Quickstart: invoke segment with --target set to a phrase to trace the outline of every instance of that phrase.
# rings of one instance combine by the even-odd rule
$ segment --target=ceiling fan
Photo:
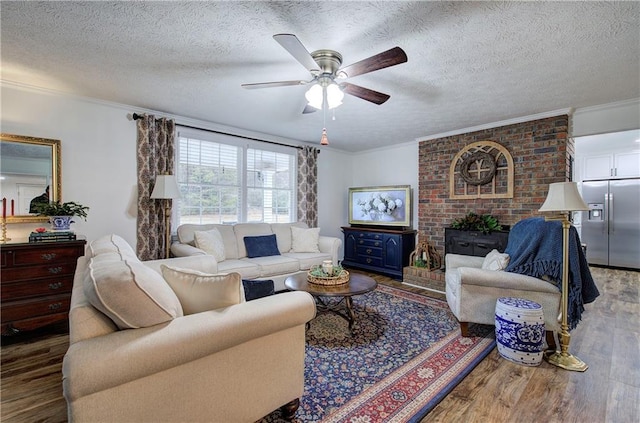
[[[312,80],[298,80],[242,84],[242,88],[255,89],[313,84],[311,88],[306,95],[309,104],[302,113],[309,113],[321,108],[326,99],[329,109],[341,104],[343,93],[351,95],[379,105],[387,101],[390,97],[389,95],[344,81],[346,79],[403,63],[408,61],[406,54],[400,47],[396,47],[342,68],[342,55],[335,50],[321,49],[310,53],[294,34],[277,34],[272,37],[312,74]]]

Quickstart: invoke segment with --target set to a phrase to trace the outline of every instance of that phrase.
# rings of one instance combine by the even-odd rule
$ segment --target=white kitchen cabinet
[[[584,158],[583,180],[606,179],[619,178],[640,177],[640,152],[627,152],[621,153],[589,156]]]

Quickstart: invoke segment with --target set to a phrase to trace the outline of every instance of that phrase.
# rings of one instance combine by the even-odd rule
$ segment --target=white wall
[[[2,114],[1,118],[2,132],[20,135],[57,139],[61,140],[62,170],[62,200],[77,202],[90,207],[87,223],[76,217],[73,229],[91,240],[108,233],[118,233],[134,246],[136,218],[129,212],[136,181],[136,125],[126,118],[131,109],[114,105],[11,86],[2,85],[1,90]],[[34,227],[43,225],[21,224],[10,224],[8,228],[8,236],[12,238],[27,237]]]
[[[355,187],[383,185],[410,185],[412,189],[412,227],[417,230],[418,224],[417,212],[418,208],[418,141],[412,141],[407,143],[369,151],[354,155],[350,165],[351,171],[351,182],[347,185]],[[343,211],[343,218],[346,225],[348,221],[348,210],[347,189],[343,193],[345,204]]]

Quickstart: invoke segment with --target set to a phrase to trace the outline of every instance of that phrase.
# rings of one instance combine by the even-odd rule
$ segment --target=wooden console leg
[[[288,421],[292,420],[294,418],[298,408],[299,408],[300,402],[299,398],[297,398],[280,407],[282,418]]]
[[[461,336],[464,337],[468,337],[469,335],[469,326],[468,322],[459,322],[461,331]]]
[[[548,350],[556,350],[557,345],[556,344],[555,340],[554,333],[553,331],[548,331],[547,329],[546,334],[546,341],[548,346]]]

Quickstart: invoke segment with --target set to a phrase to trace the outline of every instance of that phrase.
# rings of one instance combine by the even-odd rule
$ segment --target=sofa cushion
[[[243,279],[242,282],[244,290],[245,300],[248,301],[272,295],[275,293],[274,284],[274,280],[249,280]]]
[[[276,256],[270,256],[242,259],[242,261],[246,261],[258,265],[260,269],[260,273],[259,277],[263,278],[290,273],[294,273],[299,271],[299,261],[295,259],[281,255]]]
[[[482,265],[482,269],[498,271],[499,270],[504,270],[507,266],[509,262],[509,255],[504,253],[500,253],[498,250],[494,249],[486,255]]]
[[[253,279],[257,278],[261,276],[261,270],[259,266],[251,260],[241,259],[228,259],[218,264],[218,273],[227,273],[236,272],[240,274],[242,278],[247,279]]]
[[[188,244],[194,246],[195,246],[195,231],[208,231],[215,228],[219,231],[222,237],[224,245],[226,259],[238,259],[238,252],[236,236],[234,230],[234,225],[220,224],[183,224],[178,227],[177,232],[180,243]]]
[[[236,241],[238,252],[237,258],[243,258],[247,257],[247,253],[244,241],[244,238],[248,236],[254,236],[269,235],[273,234],[270,224],[266,223],[239,223],[232,226],[236,237]]]
[[[240,275],[235,273],[213,275],[194,270],[172,267],[163,264],[161,267],[163,276],[178,297],[186,315],[227,307],[244,301],[244,292]]]
[[[96,308],[112,319],[120,329],[147,327],[169,321],[184,314],[178,298],[160,274],[137,261],[126,260],[120,261],[101,261],[94,258],[88,263],[89,271],[85,273],[84,286],[84,292],[89,302]]]
[[[195,246],[203,250],[208,254],[212,255],[219,262],[225,260],[225,255],[224,242],[222,236],[217,228],[206,231],[194,231]]]
[[[331,254],[325,253],[284,253],[283,256],[289,257],[295,259],[299,262],[299,270],[309,270],[312,266],[317,265],[321,265],[324,260],[332,260]]]
[[[309,228],[305,222],[295,222],[293,223],[274,223],[270,224],[272,232],[277,235],[276,236],[279,251],[282,253],[289,252],[291,249],[292,235],[291,227],[305,228]]]
[[[319,236],[320,228],[309,228],[305,229],[292,226],[291,228],[292,236],[292,247],[290,251],[300,253],[312,253],[319,252]]]
[[[252,236],[248,236],[244,237],[244,242],[248,258],[253,258],[280,255],[277,245],[276,234],[270,234],[272,235]]]

